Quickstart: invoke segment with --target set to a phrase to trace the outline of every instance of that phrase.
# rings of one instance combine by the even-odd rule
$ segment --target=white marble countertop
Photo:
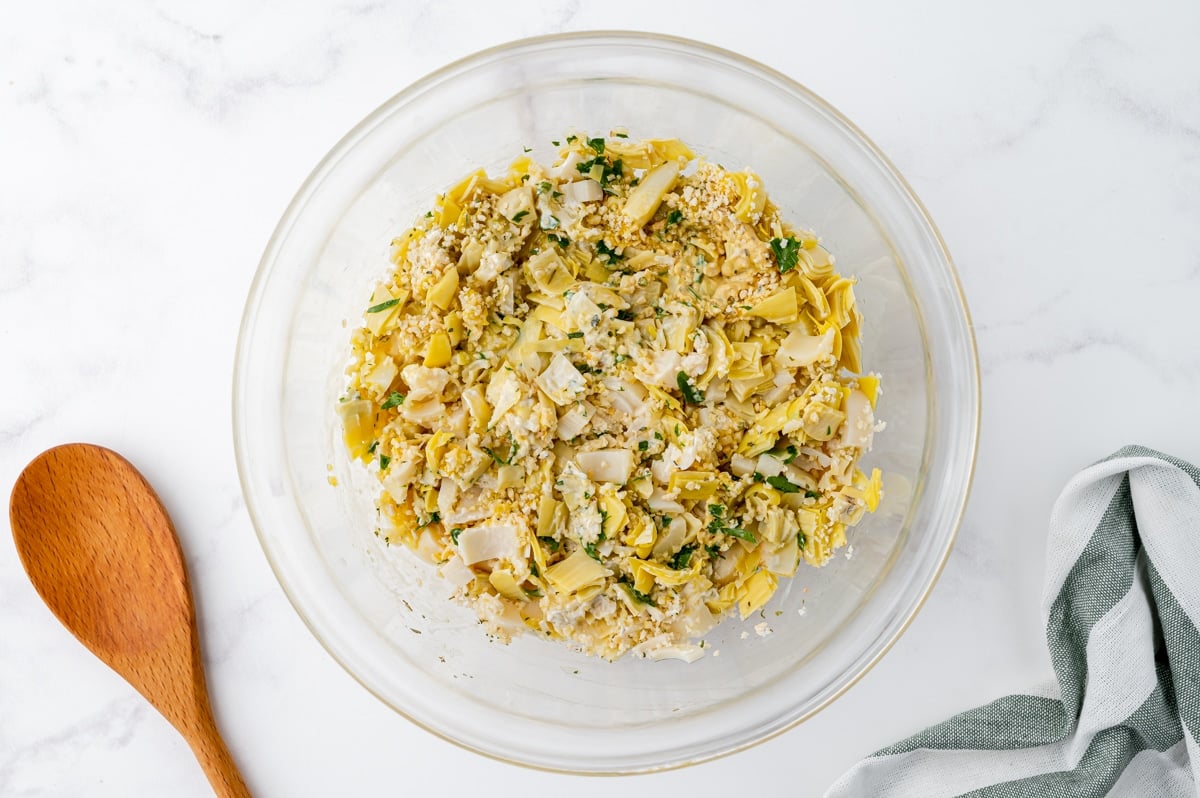
[[[696,0],[681,14],[643,2],[417,3],[225,2],[204,3],[9,3],[0,10],[0,391],[0,489],[42,448],[80,438],[118,448],[152,478],[177,522],[199,602],[211,691],[224,732],[256,794],[267,796],[465,794],[468,785],[489,785],[488,794],[608,794],[612,789],[712,795],[744,792],[749,781],[815,796],[858,757],[950,714],[1051,677],[1038,610],[1048,508],[1071,472],[1131,441],[1200,461],[1200,85],[1200,7],[1192,3],[1037,3],[880,2],[772,5],[774,13]],[[956,548],[930,601],[893,651],[848,694],[796,730],[730,759],[619,783],[532,772],[468,754],[421,731],[371,697],[327,655],[295,615],[269,570],[242,503],[232,451],[229,396],[235,337],[246,290],[271,229],[308,171],[346,130],[410,80],[479,48],[536,33],[615,27],[671,32],[746,53],[808,85],[856,121],[895,162],[926,203],[956,258],[977,327],[985,408],[975,486]],[[127,685],[91,657],[49,614],[24,576],[8,535],[0,536],[0,796],[206,796],[208,787],[182,740]]]

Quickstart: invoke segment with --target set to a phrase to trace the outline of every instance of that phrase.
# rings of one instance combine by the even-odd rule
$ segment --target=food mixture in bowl
[[[627,653],[692,660],[704,653],[697,641],[733,608],[744,618],[759,610],[798,567],[823,565],[880,497],[880,474],[858,468],[875,432],[879,376],[863,373],[854,280],[840,275],[815,235],[788,226],[751,171],[732,172],[697,157],[680,140],[634,140],[615,130],[609,137],[566,136],[550,167],[520,156],[498,179],[478,170],[437,198],[432,210],[393,242],[393,270],[369,298],[364,326],[353,334],[348,389],[339,407],[350,453],[378,474],[381,536],[430,560],[499,639],[529,630],[611,660]]]

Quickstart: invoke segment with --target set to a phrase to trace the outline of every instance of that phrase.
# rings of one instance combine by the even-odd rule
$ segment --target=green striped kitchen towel
[[[862,760],[829,789],[825,798],[936,798],[965,795],[992,798],[1062,798],[1114,796],[1145,798],[1197,798],[1200,779],[1200,473],[1187,463],[1142,447],[1127,447],[1076,475],[1059,498],[1052,513],[1043,604],[1047,641],[1058,681],[1057,698],[1017,693],[963,713]]]

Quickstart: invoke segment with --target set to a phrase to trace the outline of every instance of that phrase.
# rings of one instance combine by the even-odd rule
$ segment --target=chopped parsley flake
[[[794,238],[772,238],[769,244],[781,274],[786,273],[797,266],[799,259],[800,242]]]
[[[366,313],[378,313],[396,306],[400,303],[400,298],[394,298],[389,300],[388,300],[372,306],[367,309]]]
[[[693,553],[697,548],[697,544],[689,544],[682,547],[673,557],[669,566],[675,570],[682,570],[687,568],[690,562]]]
[[[756,537],[748,531],[739,528],[731,527],[721,527],[720,532],[731,536],[736,537],[751,543],[756,543],[757,541]]]
[[[782,493],[796,493],[800,491],[800,488],[785,477],[781,475],[767,476],[765,481],[772,487]]]
[[[677,374],[677,384],[683,396],[688,403],[693,404],[701,404],[706,400],[703,392],[691,385],[689,381],[687,373],[680,370]]]
[[[381,409],[388,410],[396,407],[403,403],[406,397],[398,392],[392,392],[381,405]]]
[[[710,505],[709,508],[710,513],[713,517],[708,526],[708,531],[713,534],[723,534],[739,538],[751,543],[758,542],[753,534],[745,530],[735,527],[728,526],[724,518],[724,508],[719,505]]]
[[[602,239],[597,242],[596,246],[597,254],[611,264],[617,263],[625,258],[620,255],[613,249]]]

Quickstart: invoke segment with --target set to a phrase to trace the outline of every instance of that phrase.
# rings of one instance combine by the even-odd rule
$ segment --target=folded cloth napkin
[[[953,717],[859,762],[830,788],[825,798],[978,796],[990,798],[1127,796],[1139,798],[1196,798],[1200,793],[1200,532],[1200,470],[1189,464],[1143,447],[1128,447],[1079,473],[1064,489],[1052,512],[1043,608],[1049,649],[1058,681],[1058,698],[1015,694]]]

